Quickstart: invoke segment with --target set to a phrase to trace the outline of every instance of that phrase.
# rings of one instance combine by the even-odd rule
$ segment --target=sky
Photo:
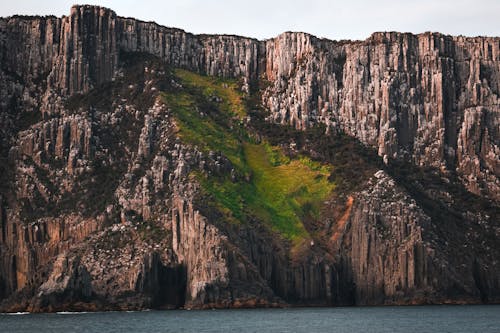
[[[428,31],[441,32],[447,34],[473,36],[500,36],[500,0],[317,0],[150,0],[115,0],[97,1],[85,0],[81,4],[95,4],[113,9],[119,16],[132,17],[146,21],[154,21],[164,26],[181,28],[189,32],[198,33],[234,34],[262,39],[272,38],[285,31],[303,31],[317,36],[336,40],[345,39],[365,39],[376,31],[394,31],[418,33]],[[4,17],[16,14],[33,15],[68,15],[75,0],[0,0],[0,16]]]

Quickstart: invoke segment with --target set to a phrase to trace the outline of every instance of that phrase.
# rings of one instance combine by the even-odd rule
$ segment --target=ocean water
[[[51,333],[90,332],[94,333],[133,332],[155,333],[172,332],[178,333],[185,332],[234,332],[239,333],[256,332],[292,332],[296,333],[333,332],[337,333],[370,332],[461,332],[500,333],[500,305],[489,305],[487,306],[431,306],[313,308],[269,309],[188,311],[182,310],[135,312],[71,313],[45,314],[0,314],[0,332],[5,333],[27,332],[32,333]]]

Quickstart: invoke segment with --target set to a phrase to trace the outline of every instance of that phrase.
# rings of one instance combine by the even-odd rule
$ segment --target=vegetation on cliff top
[[[246,223],[256,218],[296,244],[309,237],[302,221],[306,218],[318,218],[321,205],[328,197],[336,185],[328,179],[332,166],[321,164],[301,155],[293,159],[285,155],[281,149],[266,142],[255,139],[245,125],[247,114],[247,107],[235,81],[204,76],[183,70],[176,70],[175,75],[181,85],[163,93],[164,100],[170,107],[177,121],[180,136],[206,153],[219,152],[229,159],[234,169],[233,174],[212,175],[208,176],[197,171],[193,176],[197,178],[212,203],[228,221],[235,223]]]

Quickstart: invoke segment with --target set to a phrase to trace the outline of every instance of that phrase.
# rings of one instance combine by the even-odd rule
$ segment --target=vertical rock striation
[[[69,17],[62,17],[57,57],[54,62],[54,66],[49,77],[50,84],[61,93],[65,95],[88,91],[92,87],[111,80],[117,65],[118,49],[116,42],[116,14],[112,11],[104,8],[92,6],[73,6]]]
[[[364,41],[332,41],[290,31],[265,41],[229,35],[194,35],[181,30],[118,16],[109,9],[93,6],[73,6],[69,15],[61,18],[16,16],[0,19],[0,298],[9,300],[1,309],[43,311],[64,310],[66,306],[81,309],[133,309],[149,307],[221,307],[268,306],[287,302],[295,304],[388,304],[438,302],[498,302],[500,298],[498,205],[500,198],[500,38],[454,37],[433,33],[415,35],[391,32],[376,33]],[[478,196],[465,201],[445,186],[437,185],[427,188],[417,181],[410,184],[379,170],[368,182],[346,194],[346,210],[337,216],[327,200],[309,240],[296,246],[249,217],[248,225],[231,225],[214,209],[197,206],[199,197],[204,195],[192,174],[194,170],[209,175],[230,174],[235,169],[221,152],[203,152],[183,142],[169,106],[162,101],[159,90],[177,85],[166,65],[212,76],[238,79],[243,92],[258,92],[269,120],[303,130],[324,123],[329,133],[344,132],[377,151],[386,162],[396,159],[442,171],[445,176],[456,172],[467,189]],[[436,206],[453,216],[434,214]],[[464,210],[452,210],[463,202]]]
[[[45,80],[48,87],[45,108],[50,109],[54,103],[51,89],[64,96],[87,91],[91,88],[112,79],[116,70],[119,51],[148,53],[160,57],[168,64],[215,76],[244,78],[245,89],[262,77],[266,82],[261,101],[270,111],[270,119],[302,129],[323,122],[332,130],[340,130],[377,149],[380,156],[403,158],[421,166],[429,166],[459,173],[470,190],[498,200],[499,181],[495,167],[500,161],[493,157],[499,146],[497,131],[499,115],[500,69],[500,43],[498,38],[481,38],[454,37],[433,33],[416,35],[391,32],[373,34],[367,41],[337,42],[320,39],[304,33],[285,33],[273,39],[261,42],[253,39],[234,36],[193,35],[177,29],[163,27],[153,23],[118,17],[112,10],[91,6],[74,6],[69,16],[59,19],[52,17],[37,18],[17,17],[3,19],[1,24],[3,51],[0,57],[4,74],[12,75],[32,84]],[[481,143],[475,135],[464,136],[462,132],[471,127],[469,108],[483,108],[488,115],[479,125],[481,133],[488,129],[487,144],[478,156],[479,168],[470,167],[470,154],[464,154],[464,147],[479,147]],[[33,95],[28,83],[22,96]]]
[[[498,173],[493,165],[497,165],[499,160],[493,157],[499,144],[498,136],[489,135],[482,155],[477,155],[478,168],[465,167],[471,157],[463,153],[464,146],[481,147],[480,138],[476,135],[466,136],[462,133],[471,127],[471,108],[483,108],[488,115],[482,122],[476,122],[477,132],[498,132],[499,100],[500,40],[496,38],[472,38],[447,36],[435,33],[426,33],[418,35],[390,32],[373,34],[366,42],[335,42],[322,40],[302,33],[286,33],[266,42],[266,78],[270,83],[263,93],[263,102],[271,112],[270,118],[275,121],[288,124],[300,129],[318,123],[324,123],[333,130],[338,129],[357,138],[366,145],[376,148],[380,156],[391,158],[403,158],[420,166],[427,166],[459,172],[468,188],[475,193],[483,192],[498,201]]]
[[[180,262],[185,264],[188,268],[187,275],[187,288],[186,297],[188,302],[201,305],[206,304],[214,304],[222,300],[231,299],[228,287],[229,283],[229,276],[227,258],[227,248],[222,244],[227,241],[227,237],[221,234],[214,225],[209,224],[199,212],[195,211],[191,203],[187,203],[181,199],[176,198],[173,205],[172,214],[172,246],[173,250],[177,255]]]
[[[124,19],[120,18],[118,34],[120,47],[123,51],[148,53],[159,57],[172,66],[184,68],[209,75],[225,77],[242,77],[249,81],[257,79],[259,59],[258,55],[260,43],[254,39],[231,36],[204,35],[198,36],[182,31],[184,30],[163,27],[151,22],[143,22],[132,19]]]

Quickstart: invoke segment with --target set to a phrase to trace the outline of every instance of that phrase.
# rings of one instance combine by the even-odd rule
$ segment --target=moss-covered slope
[[[184,70],[176,70],[174,74],[179,84],[163,93],[163,99],[170,108],[177,122],[179,134],[184,141],[197,147],[205,153],[221,153],[231,162],[232,169],[230,174],[211,176],[197,171],[193,176],[197,178],[209,200],[225,217],[231,223],[247,223],[251,217],[264,222],[268,226],[296,244],[309,237],[308,233],[302,222],[306,218],[318,218],[322,203],[330,196],[336,184],[328,179],[332,169],[331,165],[316,162],[305,156],[290,157],[285,155],[281,148],[258,138],[247,125],[249,118],[245,96],[239,91],[237,82],[198,75]]]

